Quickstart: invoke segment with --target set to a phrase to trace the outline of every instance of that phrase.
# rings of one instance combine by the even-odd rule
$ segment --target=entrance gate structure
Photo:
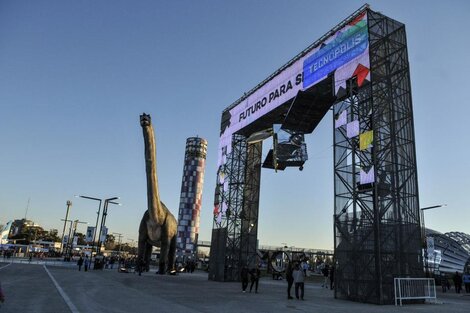
[[[393,303],[393,282],[396,277],[423,277],[422,245],[412,105],[405,28],[403,24],[371,10],[366,4],[222,112],[217,179],[214,203],[214,217],[211,248],[209,279],[220,281],[238,281],[242,266],[254,267],[257,261],[257,243],[258,213],[261,167],[282,170],[290,166],[302,167],[307,158],[304,135],[311,133],[329,110],[333,110],[334,128],[334,177],[335,297],[380,304]],[[262,163],[262,140],[273,136],[273,148]]]

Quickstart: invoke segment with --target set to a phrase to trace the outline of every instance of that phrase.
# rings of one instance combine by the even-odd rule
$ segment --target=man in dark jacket
[[[81,270],[81,268],[84,262],[84,260],[82,256],[81,255],[78,261],[77,260],[77,264],[78,266],[80,272]]]
[[[289,299],[293,299],[293,297],[291,295],[291,289],[294,281],[293,274],[293,267],[291,263],[289,261],[289,263],[286,270],[286,279],[288,284],[287,289],[288,300]]]
[[[260,275],[260,271],[258,267],[254,268],[250,271],[251,282],[250,289],[250,294],[251,292],[254,284],[255,286],[255,293],[258,293],[258,287]]]
[[[458,271],[456,271],[454,276],[453,279],[456,293],[460,293],[460,291],[462,287],[462,277]]]

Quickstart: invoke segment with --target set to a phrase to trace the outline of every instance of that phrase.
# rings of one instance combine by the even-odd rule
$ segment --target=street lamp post
[[[119,250],[118,253],[120,257],[121,254],[121,245],[122,247],[121,238],[124,236],[120,233],[112,233],[113,235],[117,235],[118,237]]]
[[[69,261],[70,260],[71,254],[73,247],[73,238],[75,237],[77,226],[79,223],[82,224],[89,224],[86,222],[82,222],[77,219],[75,220],[64,220],[64,223],[70,222],[69,233],[66,247],[65,252],[65,259],[66,257]],[[73,225],[72,223],[73,221]],[[72,231],[73,229],[73,233]]]
[[[426,230],[424,216],[424,211],[441,207],[444,207],[448,205],[446,204],[439,204],[441,205],[427,206],[429,207],[420,208],[421,213],[422,227],[422,232],[424,251],[425,265],[426,277],[429,277],[429,271],[428,252],[427,239],[426,234]]]
[[[105,226],[106,220],[107,215],[108,203],[119,205],[121,204],[113,201],[119,199],[119,197],[113,197],[104,200],[103,211],[102,216],[99,233],[97,251],[97,255],[99,250],[100,253],[101,251],[101,249],[103,240],[101,240],[102,232]]]
[[[78,223],[79,224],[89,224],[86,222],[80,221],[77,219],[72,222],[74,222],[73,225],[74,225],[73,228],[72,238],[69,239],[72,239],[72,243],[70,245],[69,252],[70,256],[72,254],[73,246],[73,241],[75,237],[77,228]]]
[[[128,238],[126,239],[131,241],[131,251],[132,253],[130,254],[136,254],[133,252],[135,252],[134,248],[134,244],[135,240],[131,238]]]
[[[62,255],[64,253],[64,249],[63,244],[65,232],[66,224],[68,219],[69,209],[72,205],[72,202],[69,200],[67,200],[66,204],[67,208],[66,213],[62,235],[61,244],[61,251]]]
[[[72,224],[71,223],[69,230],[69,234],[67,240],[67,242],[65,246],[65,252],[64,249],[64,235],[63,233],[62,240],[62,250],[61,252],[64,257],[64,261],[67,261],[67,257],[66,252],[68,251],[68,247],[70,239],[70,234],[72,226]],[[63,219],[60,220],[64,221],[64,232],[65,230],[65,225],[69,222],[73,223],[73,220]]]
[[[93,250],[95,247],[95,243],[97,230],[99,217],[101,209],[101,205],[102,201],[101,199],[87,196],[79,195],[74,197],[78,197],[92,200],[99,201],[99,208],[97,212],[97,215],[96,222],[93,234],[93,238],[91,250],[91,253],[90,262],[93,256]],[[97,250],[96,253],[97,255]]]

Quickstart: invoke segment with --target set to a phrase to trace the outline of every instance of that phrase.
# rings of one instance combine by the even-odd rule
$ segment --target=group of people
[[[114,269],[114,264],[118,263],[118,271],[121,267],[128,268],[132,268],[136,266],[136,257],[127,257],[129,258],[121,257],[111,256],[106,257],[98,255],[94,260],[94,269]],[[81,271],[81,269],[84,265],[85,271],[91,270],[92,261],[87,254],[86,256],[80,255],[77,261],[78,270]]]
[[[81,255],[77,263],[79,271],[81,271],[82,266],[84,265],[84,271],[88,271],[88,270],[90,266],[90,261],[88,257],[88,255],[86,255],[84,259]]]
[[[465,273],[462,275],[458,272],[456,271],[452,278],[453,284],[454,282],[455,292],[459,294],[462,289],[462,284],[464,284],[466,293],[470,293],[470,273]],[[441,277],[441,283],[442,291],[445,292],[448,290],[450,290],[451,286],[448,277],[444,273]]]
[[[287,292],[287,300],[295,299],[292,295],[292,286],[294,286],[294,294],[296,299],[304,300],[305,288],[305,278],[307,275],[307,268],[304,266],[305,262],[289,262],[286,270]],[[250,270],[247,266],[244,266],[241,271],[242,292],[246,292],[248,285],[250,279],[251,283],[249,291],[252,292],[253,286],[255,286],[255,291],[257,294],[260,274],[260,271],[257,267]],[[334,289],[334,267],[325,264],[322,270],[322,273],[324,277],[324,283],[322,287]]]
[[[13,253],[13,251],[8,249],[7,250],[3,250],[2,253],[4,260],[5,258],[10,259],[12,257]]]
[[[302,267],[300,263],[296,262],[295,264],[289,263],[286,271],[286,279],[288,284],[287,289],[287,297],[289,300],[294,298],[291,295],[291,289],[294,284],[294,286],[296,299],[304,300],[304,285],[306,274],[306,270]]]
[[[193,273],[197,266],[197,264],[195,260],[189,259],[184,262],[177,262],[176,265],[177,271],[180,272]]]

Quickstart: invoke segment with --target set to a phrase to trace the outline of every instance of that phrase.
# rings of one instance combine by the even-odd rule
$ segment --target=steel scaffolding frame
[[[257,266],[257,252],[258,244],[257,240],[260,185],[262,153],[262,141],[248,145],[247,158],[247,163],[245,175],[244,201],[240,216],[241,224],[241,262],[239,266],[245,265],[249,268],[253,268]]]
[[[221,212],[221,219],[218,220],[216,214],[214,217],[213,230],[221,229],[224,231],[213,232],[213,236],[211,246],[217,246],[217,242],[225,242],[225,248],[222,252],[219,248],[211,252],[211,258],[218,260],[210,269],[209,278],[222,281],[238,281],[240,277],[240,270],[245,265],[252,267],[256,266],[257,246],[258,214],[261,166],[262,142],[248,144],[244,135],[234,134],[232,144],[232,151],[218,178],[215,203],[218,204]],[[224,275],[217,275],[217,268],[224,267]]]
[[[335,212],[334,217],[336,270],[335,275],[336,284],[335,296],[356,301],[383,304],[393,302],[393,277],[423,277],[422,240],[420,217],[412,105],[405,29],[405,25],[367,9],[369,29],[369,46],[371,81],[359,88],[353,79],[348,83],[349,88],[347,98],[334,105],[335,117],[346,109],[349,122],[359,120],[360,132],[373,130],[373,142],[371,148],[360,150],[358,137],[348,138],[345,127],[334,129]],[[360,184],[360,170],[373,172],[373,182]]]
[[[357,301],[384,304],[393,302],[393,278],[398,277],[424,277],[422,251],[424,239],[421,230],[412,104],[405,27],[400,23],[367,8],[370,68],[370,80],[359,83],[356,77],[352,77],[347,83],[346,97],[332,101],[334,116],[338,116],[346,109],[349,122],[358,121],[360,132],[373,131],[371,147],[361,147],[361,136],[348,135],[346,127],[334,128],[334,187],[335,283],[335,297]],[[250,129],[232,136],[232,150],[219,170],[216,191],[209,279],[224,281],[236,281],[240,279],[240,270],[243,265],[255,266],[256,259],[261,153],[262,143],[248,144],[246,138],[257,128],[252,125]],[[271,115],[259,123],[265,126],[275,121],[275,116]],[[227,111],[223,112],[221,130],[227,121]],[[370,181],[361,181],[361,170],[367,177]]]

